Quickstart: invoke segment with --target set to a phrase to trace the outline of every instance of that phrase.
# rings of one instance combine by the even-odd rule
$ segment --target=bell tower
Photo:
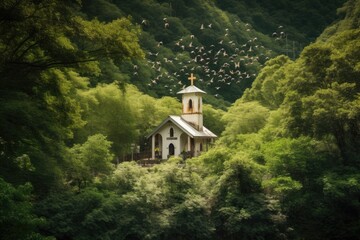
[[[202,100],[202,95],[206,93],[205,92],[193,85],[193,81],[197,78],[196,77],[195,78],[191,72],[191,76],[188,78],[191,82],[191,85],[179,92],[178,93],[178,94],[182,94],[182,113],[181,117],[187,122],[194,126],[197,130],[202,131],[203,129]]]

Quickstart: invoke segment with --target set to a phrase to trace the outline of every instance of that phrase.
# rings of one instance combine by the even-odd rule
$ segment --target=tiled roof
[[[170,121],[172,122],[188,135],[193,138],[195,137],[212,138],[216,138],[217,136],[204,126],[202,131],[200,131],[196,129],[191,125],[183,119],[180,116],[171,115],[163,121],[152,133],[148,135],[148,138],[152,136],[154,134],[165,124]]]

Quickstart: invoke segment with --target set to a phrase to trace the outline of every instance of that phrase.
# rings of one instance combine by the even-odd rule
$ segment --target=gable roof
[[[171,115],[163,121],[158,127],[147,136],[147,138],[151,137],[154,134],[160,129],[168,122],[170,121],[173,123],[189,136],[193,138],[195,137],[206,138],[214,138],[218,137],[204,126],[202,131],[199,131],[179,116]]]
[[[201,93],[205,94],[207,93],[193,85],[191,85],[182,90],[176,93],[179,94],[194,93]]]

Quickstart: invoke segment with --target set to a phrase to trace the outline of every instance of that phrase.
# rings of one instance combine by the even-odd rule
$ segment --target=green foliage
[[[342,5],[345,0],[337,0],[329,4],[319,0],[313,4],[308,1],[297,3],[286,1],[280,4],[270,3],[263,1],[196,1],[191,3],[187,1],[123,1],[86,0],[83,5],[84,12],[91,18],[96,18],[109,22],[119,17],[132,16],[131,21],[141,27],[140,45],[146,52],[146,61],[139,60],[118,64],[130,80],[142,91],[152,96],[175,96],[176,92],[185,84],[190,70],[199,76],[197,85],[210,94],[217,96],[207,102],[218,108],[222,108],[230,102],[234,102],[250,86],[255,76],[267,60],[279,54],[296,57],[305,45],[314,40],[324,28],[336,19],[336,8]],[[219,50],[228,52],[229,57],[215,55]],[[272,32],[283,33],[281,38],[272,37]],[[231,65],[241,61],[241,66],[238,70]],[[204,61],[194,61],[194,58],[202,56],[203,52]],[[210,70],[217,72],[226,70],[223,74],[212,74]],[[108,81],[105,76],[98,79],[102,82]],[[226,84],[220,83],[226,78]],[[250,45],[253,49],[248,52]],[[224,68],[225,64],[230,65]]]
[[[82,9],[91,18],[97,15],[97,9],[103,16],[88,21],[75,2],[23,0],[1,2],[0,50],[4,56],[0,61],[0,162],[0,176],[20,186],[15,187],[0,178],[0,239],[53,239],[120,239],[357,239],[360,233],[359,216],[360,181],[359,170],[359,119],[360,114],[359,61],[360,52],[358,22],[360,1],[349,1],[342,10],[345,19],[327,30],[320,40],[306,47],[296,61],[284,55],[268,60],[249,90],[227,110],[228,103],[221,98],[236,99],[251,83],[255,73],[267,59],[283,52],[288,54],[288,43],[280,39],[279,43],[254,29],[270,29],[291,19],[306,32],[300,33],[287,26],[288,36],[298,40],[317,35],[317,30],[307,29],[315,21],[320,27],[334,17],[329,15],[320,18],[317,11],[332,11],[341,1],[325,5],[321,0],[291,3],[287,1],[221,1],[111,1],[99,0],[85,1]],[[181,104],[175,97],[176,89],[184,86],[188,69],[193,69],[198,78],[197,84],[213,95],[203,99],[212,105],[204,105],[205,125],[221,136],[209,151],[196,158],[189,159],[171,158],[165,163],[148,168],[140,167],[134,162],[122,162],[114,168],[111,162],[129,152],[132,143],[140,142],[145,147],[145,136],[169,114],[180,114]],[[259,59],[241,65],[238,71],[254,71],[254,74],[234,85],[235,79],[227,85],[208,84],[198,62],[191,62],[194,57],[187,49],[190,43],[199,46],[218,48],[223,38],[222,48],[233,55],[231,40],[237,47],[250,40],[264,44],[256,49]],[[286,11],[298,5],[307,17],[303,25]],[[20,185],[28,181],[34,185],[36,196],[32,197],[30,184]],[[213,23],[212,28],[199,29],[200,20],[205,25]],[[266,51],[260,56],[261,48],[273,48],[274,53]],[[227,60],[219,57],[218,64],[224,66]],[[165,29],[163,17],[172,26]],[[141,23],[145,19],[148,23],[134,26],[130,22]],[[234,55],[231,63],[243,60]],[[184,49],[175,44],[181,39]],[[140,44],[146,53],[146,61],[142,52]],[[116,19],[129,14],[133,17]],[[229,36],[223,36],[223,31],[228,31]],[[36,216],[31,205],[35,204]]]
[[[270,108],[278,108],[284,99],[283,86],[282,79],[285,79],[285,74],[284,69],[293,62],[287,57],[283,55],[281,55],[266,62],[265,67],[261,71],[258,76],[253,83],[251,89],[247,89],[244,94],[243,99],[247,101],[257,101],[261,103],[261,104]]]
[[[304,181],[306,177],[310,177],[320,169],[326,166],[324,160],[325,160],[322,156],[323,153],[317,151],[318,146],[316,144],[312,139],[305,137],[301,137],[297,139],[290,139],[282,138],[263,145],[264,156],[265,160],[270,172],[275,176],[289,176],[294,179],[299,181]]]
[[[326,44],[317,43],[310,46],[305,49],[299,62],[299,67],[308,74],[305,76],[297,71],[294,73],[301,76],[289,84],[290,91],[287,94],[286,104],[290,107],[289,114],[292,119],[288,125],[290,129],[298,135],[299,131],[318,138],[331,134],[335,139],[345,164],[354,163],[358,162],[358,153],[355,146],[359,144],[359,129],[357,125],[358,119],[358,112],[352,107],[357,101],[357,97],[359,90],[359,84],[353,79],[357,79],[359,75],[355,62],[358,57],[355,56],[359,50],[357,45],[353,40],[359,36],[359,30],[348,30],[329,39]],[[307,85],[303,85],[302,82],[307,82]]]
[[[226,127],[224,135],[234,135],[248,133],[253,133],[259,131],[266,124],[267,118],[269,114],[269,110],[261,105],[257,102],[245,102],[245,103],[240,100],[238,100],[229,110],[225,115],[224,113],[223,119],[226,123]]]
[[[54,239],[44,237],[38,233],[38,227],[44,225],[45,219],[37,217],[33,212],[32,199],[31,193],[32,191],[32,187],[29,183],[15,187],[0,178],[0,223],[1,239],[8,240],[14,239],[35,240],[47,239],[49,240]]]
[[[130,144],[134,142],[137,136],[135,125],[135,117],[130,105],[123,93],[115,83],[113,84],[104,85],[99,85],[95,88],[88,89],[84,90],[79,93],[80,100],[83,106],[84,112],[84,118],[87,122],[86,126],[78,132],[80,138],[99,133],[105,135],[113,143],[112,148],[113,152],[118,156],[128,152],[130,148]]]
[[[108,23],[101,22],[97,20],[89,21],[85,19],[80,11],[78,1],[40,1],[27,0],[23,1],[5,1],[0,4],[0,10],[2,14],[0,36],[0,49],[2,56],[0,63],[1,110],[0,114],[1,122],[0,135],[2,140],[1,175],[11,182],[23,183],[27,181],[32,182],[36,192],[46,194],[50,188],[61,185],[63,175],[62,171],[65,166],[65,143],[73,137],[74,130],[85,125],[81,115],[82,110],[76,98],[78,89],[84,89],[89,81],[84,75],[90,76],[99,75],[101,70],[98,60],[113,57],[118,61],[134,57],[140,57],[144,56],[138,44],[139,29],[131,24],[128,19],[121,19]],[[18,159],[25,154],[33,167],[32,171],[28,171],[24,168],[19,168]]]
[[[110,161],[113,161],[114,157],[110,152],[110,148],[112,143],[106,139],[106,137],[100,134],[96,134],[88,137],[87,141],[81,145],[79,144],[74,145],[69,151],[69,162],[70,168],[67,173],[70,181],[75,181],[79,189],[81,189],[82,185],[90,181],[95,177],[98,177],[109,173],[114,168]]]
[[[269,180],[268,181],[264,181],[263,184],[264,188],[268,188],[276,194],[282,196],[289,193],[289,192],[294,191],[300,190],[302,188],[302,184],[288,176],[280,176],[278,177],[272,178]]]
[[[224,130],[225,128],[225,124],[222,119],[222,118],[225,113],[225,111],[218,109],[215,108],[210,105],[204,104],[203,107],[203,111],[204,125],[214,133],[219,136]]]
[[[213,197],[215,202],[212,213],[216,226],[218,236],[232,239],[240,236],[243,239],[251,239],[258,238],[275,239],[276,233],[276,227],[272,221],[271,216],[276,213],[267,205],[265,196],[261,193],[260,188],[261,176],[263,171],[262,167],[254,162],[246,153],[242,152],[231,157],[231,159],[225,162],[225,168],[216,185]]]

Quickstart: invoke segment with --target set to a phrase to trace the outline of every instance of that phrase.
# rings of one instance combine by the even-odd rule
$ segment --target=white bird
[[[201,24],[201,25],[200,29],[203,30],[204,28],[204,24]]]

